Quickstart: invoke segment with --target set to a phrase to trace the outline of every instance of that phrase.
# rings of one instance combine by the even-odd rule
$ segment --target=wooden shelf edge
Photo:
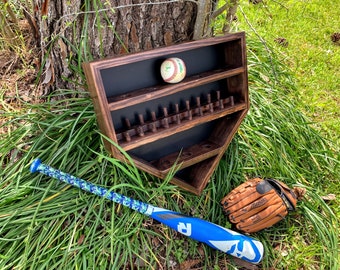
[[[136,90],[132,92],[125,94],[113,97],[108,98],[108,104],[109,110],[113,111],[118,110],[123,108],[141,103],[141,100],[148,100],[148,101],[156,99],[189,89],[195,86],[201,85],[241,74],[245,72],[245,67],[237,67],[239,68],[227,69],[221,69],[203,73],[195,75],[185,78],[182,82],[175,84],[166,84],[159,86],[150,87]]]
[[[160,172],[165,174],[169,172],[175,163],[179,166],[179,170],[183,169],[197,163],[214,156],[218,154],[222,150],[220,145],[208,140],[207,140],[200,143],[184,149],[180,151],[161,158],[158,160],[151,161],[150,163],[157,168]]]
[[[239,31],[241,32],[229,33],[224,35],[218,36],[202,39],[189,41],[179,44],[174,44],[169,46],[165,46],[148,50],[145,50],[143,54],[139,52],[123,54],[116,56],[109,57],[104,60],[100,59],[84,63],[91,65],[95,69],[105,69],[132,63],[141,61],[165,55],[180,53],[184,51],[191,50],[203,47],[211,46],[223,43],[236,41],[245,39],[245,31]]]
[[[215,120],[224,116],[247,109],[247,103],[239,103],[241,104],[236,104],[220,111],[214,111],[213,113],[195,118],[191,120],[182,121],[181,125],[174,125],[167,128],[163,128],[156,133],[149,132],[144,134],[145,135],[137,139],[132,140],[128,142],[120,142],[119,145],[126,151],[128,151],[141,146],[147,144],[151,143],[160,139],[165,138],[174,134],[180,132],[190,129],[203,123]]]
[[[178,186],[182,189],[186,191],[190,192],[198,196],[201,195],[202,191],[202,189],[196,187],[188,183],[187,183],[183,180],[177,177],[174,177],[169,181],[173,184]]]
[[[192,166],[191,181],[189,182],[176,175],[173,178],[170,182],[174,183],[183,189],[191,192],[197,195],[201,195],[204,189],[210,180],[211,177],[214,172],[216,166],[220,160],[223,154],[223,152],[222,152],[217,155],[210,158],[202,162],[195,164]]]

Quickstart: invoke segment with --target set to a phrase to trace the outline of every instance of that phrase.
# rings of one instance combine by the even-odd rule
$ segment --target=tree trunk
[[[42,53],[41,58],[42,69],[39,95],[44,95],[57,88],[75,89],[82,88],[83,79],[81,67],[81,62],[127,53],[131,53],[200,38],[212,35],[211,20],[214,19],[215,1],[195,0],[188,1],[178,0],[81,0],[35,0],[34,14],[37,36]]]

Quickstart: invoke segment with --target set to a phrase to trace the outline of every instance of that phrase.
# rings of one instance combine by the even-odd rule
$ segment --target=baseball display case
[[[217,37],[188,42],[141,52],[85,63],[83,65],[88,85],[88,89],[92,97],[100,130],[104,135],[117,144],[129,154],[138,168],[160,178],[164,179],[173,166],[177,166],[176,172],[171,182],[186,190],[198,195],[202,192],[248,111],[249,103],[245,33],[241,32]],[[182,58],[186,66],[186,77],[180,83],[170,84],[163,81],[160,72],[160,67],[163,61],[171,57]],[[109,141],[105,141],[105,147],[113,156],[125,162],[126,159],[116,146]]]

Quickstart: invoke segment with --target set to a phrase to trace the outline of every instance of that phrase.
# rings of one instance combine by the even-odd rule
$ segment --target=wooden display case
[[[246,114],[249,108],[249,100],[245,40],[245,34],[241,32],[218,37],[210,38],[151,50],[83,64],[89,90],[93,100],[99,126],[102,133],[115,142],[131,156],[138,168],[163,179],[175,163],[180,167],[171,182],[185,189],[199,195],[205,187],[224,153]],[[164,83],[160,75],[160,65],[168,57],[179,57],[186,63],[187,74],[184,80],[175,84]],[[106,140],[105,145],[107,150],[116,158],[125,161],[124,157],[114,145]]]

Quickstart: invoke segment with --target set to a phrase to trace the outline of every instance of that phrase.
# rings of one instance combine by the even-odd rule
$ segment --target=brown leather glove
[[[249,233],[256,232],[273,225],[283,219],[288,213],[288,211],[295,211],[297,200],[302,198],[306,190],[299,188],[290,189],[287,185],[277,180],[254,178],[238,186],[222,199],[221,203],[224,211],[228,217],[231,223],[236,224],[236,228],[243,232]]]

